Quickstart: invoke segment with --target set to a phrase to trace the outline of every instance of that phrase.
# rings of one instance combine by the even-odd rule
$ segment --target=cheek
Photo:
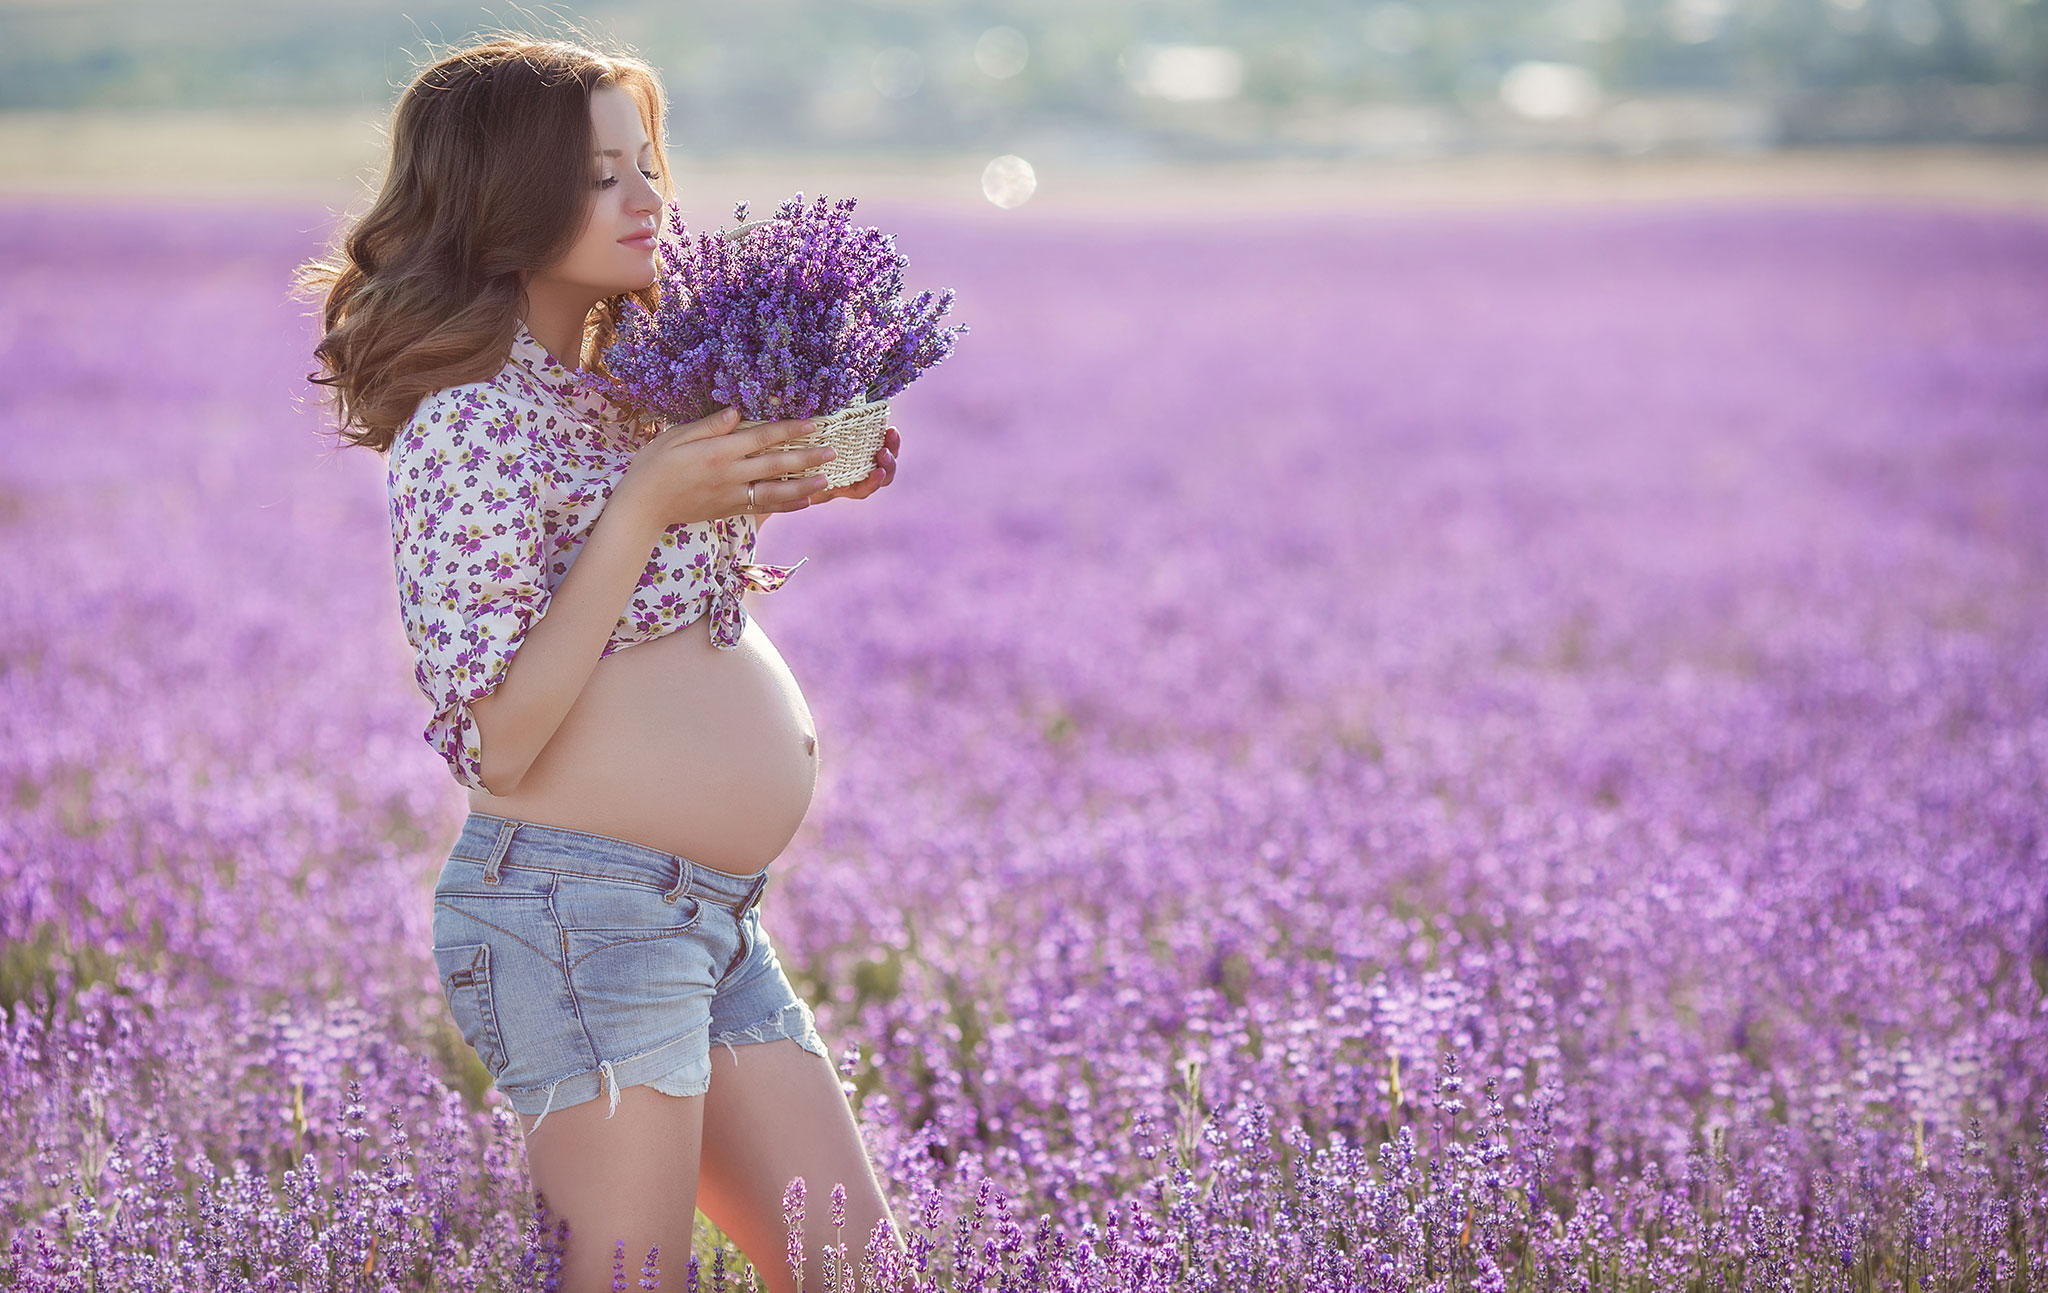
[[[593,207],[591,218],[563,260],[561,272],[564,278],[580,283],[605,286],[619,274],[621,254],[629,250],[616,242],[617,213],[608,210],[607,196],[601,194]]]
[[[577,239],[553,273],[563,282],[609,295],[620,291],[644,289],[656,280],[655,257],[620,244],[616,239],[622,226],[634,223],[626,217],[626,201],[617,187],[611,190],[595,191],[588,217]]]
[[[586,263],[597,263],[606,257],[609,251],[615,249],[615,235],[608,232],[616,226],[616,200],[607,193],[600,193],[592,206],[589,217],[575,247],[575,256]]]

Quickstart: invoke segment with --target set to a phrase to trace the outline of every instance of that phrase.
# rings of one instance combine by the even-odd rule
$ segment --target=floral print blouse
[[[415,679],[435,708],[423,735],[462,785],[489,793],[480,778],[480,737],[470,706],[496,688],[529,628],[540,618],[638,447],[622,411],[549,354],[521,322],[502,370],[490,380],[445,388],[426,397],[396,437],[387,456],[388,509],[402,619],[415,655]],[[753,516],[672,525],[663,533],[600,657],[711,616],[710,639],[721,650],[735,647],[748,620],[741,601],[744,590],[774,591],[808,558],[786,567],[751,561],[758,531]]]

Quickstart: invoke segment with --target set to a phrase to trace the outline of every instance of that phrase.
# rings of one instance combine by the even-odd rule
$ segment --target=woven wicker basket
[[[888,420],[888,400],[859,400],[841,409],[814,417],[820,430],[779,443],[749,457],[829,444],[836,450],[836,457],[818,467],[762,479],[795,480],[822,472],[831,488],[853,484],[866,478],[875,468],[875,456],[883,448]],[[738,421],[735,430],[764,424],[768,419]]]
[[[831,489],[863,481],[875,468],[875,457],[884,445],[888,412],[888,400],[870,401],[859,399],[842,409],[815,416],[819,431],[792,439],[751,456],[831,444],[837,456],[818,468],[763,479],[792,480],[823,472]],[[771,216],[743,223],[726,232],[727,239],[737,238],[770,222]],[[739,421],[734,430],[763,424],[767,419]]]

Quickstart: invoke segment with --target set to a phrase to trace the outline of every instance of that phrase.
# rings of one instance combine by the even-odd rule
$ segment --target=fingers
[[[785,419],[765,423],[748,429],[742,433],[735,433],[735,439],[741,442],[739,446],[742,456],[753,453],[807,434],[817,429],[815,421],[811,419]]]
[[[737,407],[728,407],[693,422],[672,424],[665,429],[665,434],[678,441],[689,441],[730,434],[737,436],[737,447],[743,455],[807,434],[816,429],[815,419],[785,419],[766,422],[740,433],[735,430],[741,418]]]
[[[738,409],[728,408],[689,423],[671,425],[665,432],[675,440],[685,442],[727,434],[738,422]]]
[[[828,445],[798,447],[764,454],[759,459],[749,459],[745,464],[748,470],[758,472],[759,476],[786,475],[824,464],[836,457],[836,450]]]
[[[876,452],[874,459],[874,467],[861,484],[870,492],[892,482],[896,471],[897,461],[894,451],[897,441],[895,430],[892,426],[885,437],[884,447]]]
[[[808,505],[811,498],[827,486],[826,478],[820,474],[789,481],[757,481],[753,488],[754,506],[744,509],[755,512],[785,512],[799,510]]]
[[[868,475],[853,483],[827,490],[811,499],[813,503],[827,501],[841,497],[859,499],[871,496],[874,492],[890,483],[893,479],[896,467],[894,454],[885,448],[876,452],[873,466]]]
[[[828,492],[828,497],[834,498],[843,497],[859,499],[868,497],[888,481],[878,467],[866,477],[849,485],[836,488]],[[812,501],[823,501],[818,498]]]

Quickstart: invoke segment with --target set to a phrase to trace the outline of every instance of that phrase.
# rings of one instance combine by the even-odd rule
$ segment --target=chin
[[[644,290],[652,285],[658,280],[659,274],[654,265],[648,264],[640,273],[627,275],[617,290],[621,292],[632,292]]]

